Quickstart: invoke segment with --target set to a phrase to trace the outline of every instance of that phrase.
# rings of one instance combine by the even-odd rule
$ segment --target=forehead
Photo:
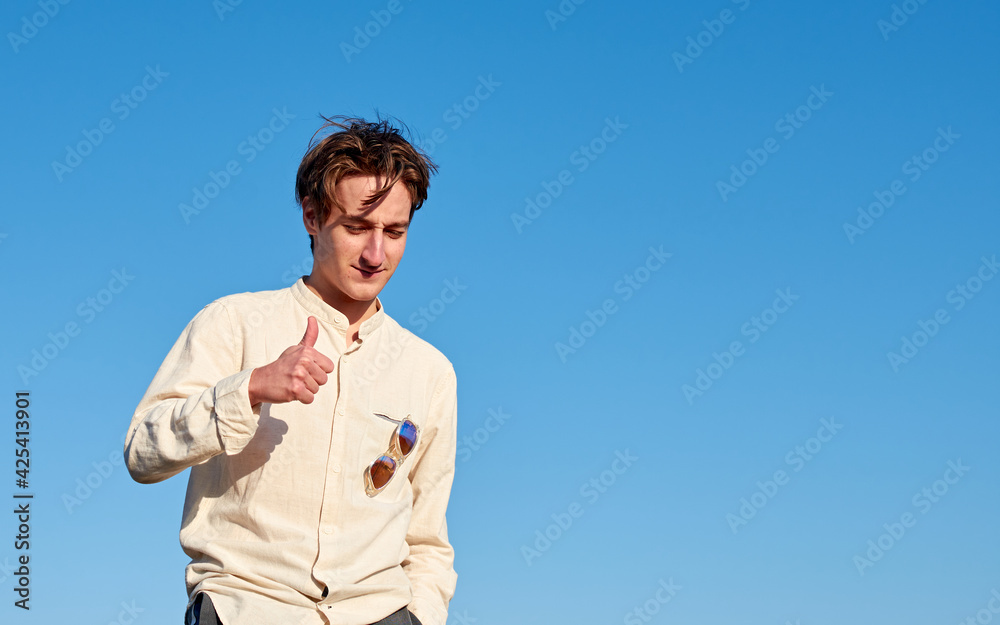
[[[409,190],[404,182],[400,181],[394,184],[390,191],[374,204],[363,207],[363,203],[382,185],[382,180],[374,176],[350,176],[343,179],[337,184],[336,191],[338,200],[346,212],[338,217],[346,221],[359,221],[381,223],[390,222],[395,225],[404,225],[408,223],[412,201]]]

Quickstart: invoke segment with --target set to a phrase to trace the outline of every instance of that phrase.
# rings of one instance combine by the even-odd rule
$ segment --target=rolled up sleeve
[[[260,412],[249,404],[249,382],[253,368],[241,369],[243,337],[235,333],[229,310],[217,299],[203,308],[187,325],[167,355],[133,414],[124,448],[125,462],[133,479],[141,483],[155,483],[166,479],[189,467],[206,461],[219,453],[234,454],[242,450],[254,435]]]

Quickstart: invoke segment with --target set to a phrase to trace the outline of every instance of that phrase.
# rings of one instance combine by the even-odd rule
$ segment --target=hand
[[[274,403],[285,403],[297,400],[305,404],[312,403],[319,387],[327,382],[329,373],[334,369],[334,362],[314,348],[318,333],[318,323],[315,317],[309,316],[305,333],[300,343],[284,350],[277,360],[267,365],[255,368],[251,374],[249,386],[249,398],[251,407],[263,402]]]

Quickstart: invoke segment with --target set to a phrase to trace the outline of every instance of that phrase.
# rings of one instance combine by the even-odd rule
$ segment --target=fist
[[[255,369],[251,374],[249,386],[249,399],[252,407],[262,402],[273,403],[283,403],[298,401],[307,404],[312,403],[319,387],[327,382],[329,373],[334,369],[334,362],[314,348],[318,333],[318,323],[315,317],[310,316],[307,321],[307,328],[301,341],[297,344],[289,347],[272,363]]]

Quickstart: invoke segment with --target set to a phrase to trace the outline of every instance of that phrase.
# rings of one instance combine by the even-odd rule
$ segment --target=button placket
[[[316,572],[326,578],[332,571],[326,571],[324,565],[329,557],[326,553],[332,548],[332,542],[324,546],[324,541],[336,541],[336,528],[341,507],[339,504],[344,496],[342,479],[334,479],[335,473],[338,477],[342,470],[339,459],[343,453],[343,437],[339,434],[342,424],[338,426],[338,420],[334,418],[331,429],[331,436],[327,461],[327,477],[325,484],[320,522],[320,534],[322,538],[315,567]],[[344,368],[348,364],[342,354],[335,364],[335,370],[339,376],[338,392],[335,407],[335,414],[341,416],[345,414],[344,406],[346,399],[345,393],[346,381]],[[334,581],[326,579],[327,583]]]

